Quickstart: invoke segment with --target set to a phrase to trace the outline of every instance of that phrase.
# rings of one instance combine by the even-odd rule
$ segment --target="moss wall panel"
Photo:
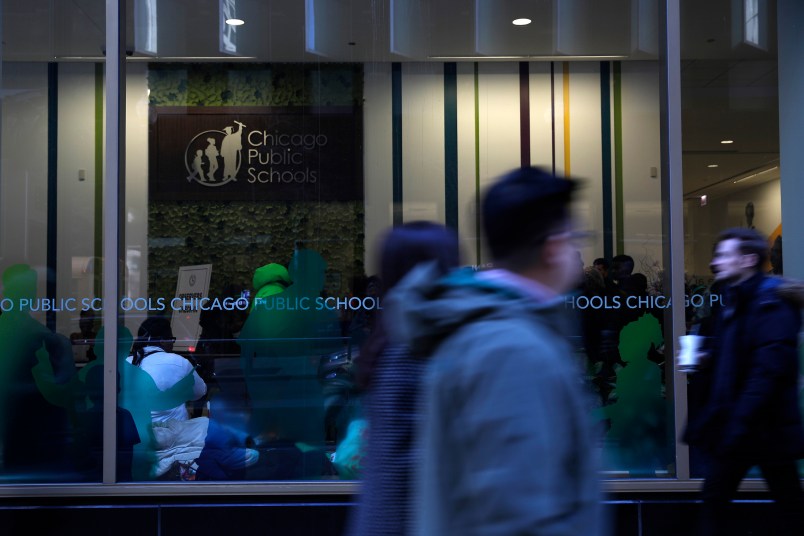
[[[243,64],[152,64],[149,69],[150,104],[154,106],[341,106],[362,104],[363,86],[363,70],[360,64],[273,64],[265,65]]]
[[[287,266],[296,245],[315,250],[328,262],[327,292],[333,296],[351,292],[353,280],[362,276],[364,252],[363,202],[339,203],[321,203],[179,202],[151,203],[149,218],[149,291],[151,296],[171,297],[175,294],[177,270],[179,266],[211,263],[213,267],[209,296],[220,296],[226,286],[232,283],[250,287],[255,268],[273,262]]]

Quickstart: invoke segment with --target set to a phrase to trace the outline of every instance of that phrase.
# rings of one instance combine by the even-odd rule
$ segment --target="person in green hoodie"
[[[416,469],[414,534],[423,535],[599,535],[609,532],[601,515],[596,440],[589,414],[590,398],[582,390],[582,371],[569,336],[578,330],[568,315],[563,294],[574,288],[581,275],[570,217],[570,202],[576,183],[535,168],[518,168],[487,189],[482,206],[483,225],[493,260],[492,270],[463,269],[440,278],[431,266],[417,267],[386,297],[385,312],[392,339],[403,341],[428,363],[422,388],[421,453]]]
[[[270,263],[257,269],[254,274],[252,281],[252,285],[255,290],[254,299],[252,303],[252,310],[256,307],[263,304],[268,297],[281,293],[291,284],[290,276],[286,267],[280,264],[274,263]]]
[[[238,337],[241,354],[241,363],[251,405],[248,429],[258,446],[283,453],[281,459],[274,464],[279,469],[265,479],[319,478],[330,469],[325,454],[325,403],[321,384],[318,379],[318,370],[321,358],[343,349],[337,311],[319,307],[317,301],[324,289],[327,262],[319,253],[310,249],[295,249],[286,271],[277,265],[258,270],[254,279],[257,288],[258,276],[275,276],[273,280],[258,288],[255,294],[255,304]]]

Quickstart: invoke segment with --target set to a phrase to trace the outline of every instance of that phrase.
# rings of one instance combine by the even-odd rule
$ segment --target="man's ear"
[[[557,262],[561,262],[563,253],[564,242],[570,238],[564,233],[560,233],[551,235],[546,239],[542,246],[540,253],[540,259],[543,264],[547,265],[551,265]]]
[[[759,256],[755,253],[750,254],[746,254],[741,256],[740,266],[743,268],[754,268],[758,266],[759,262]]]

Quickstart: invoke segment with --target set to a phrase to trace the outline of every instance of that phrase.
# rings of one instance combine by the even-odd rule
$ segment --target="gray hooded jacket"
[[[422,393],[423,418],[420,429],[421,460],[416,469],[416,534],[423,536],[444,535],[594,535],[607,533],[601,519],[597,451],[589,416],[589,409],[574,351],[567,338],[572,324],[566,317],[563,298],[549,303],[539,303],[513,286],[483,280],[470,270],[459,271],[436,282],[427,266],[415,269],[386,300],[386,320],[393,335],[429,361]]]

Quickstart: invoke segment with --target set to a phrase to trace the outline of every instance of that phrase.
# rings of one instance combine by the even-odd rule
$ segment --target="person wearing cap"
[[[276,263],[270,263],[257,269],[254,274],[252,281],[253,288],[255,289],[255,295],[252,304],[252,308],[263,306],[268,297],[282,293],[291,283],[290,277],[287,268],[280,264]]]
[[[439,278],[430,266],[417,268],[388,295],[384,309],[392,338],[408,343],[414,353],[427,361],[427,370],[422,388],[421,458],[417,461],[415,495],[418,502],[413,532],[422,535],[595,535],[607,533],[601,514],[595,438],[588,414],[589,398],[583,391],[579,363],[567,338],[577,331],[562,294],[576,287],[581,275],[570,217],[570,203],[576,183],[536,168],[521,168],[508,173],[486,191],[482,206],[483,224],[494,267],[486,271],[463,269]]]

